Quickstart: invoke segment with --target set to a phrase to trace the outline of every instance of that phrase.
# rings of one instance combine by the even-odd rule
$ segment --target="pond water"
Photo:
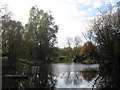
[[[52,89],[63,88],[92,88],[93,83],[94,85],[95,80],[98,76],[99,66],[98,64],[93,64],[89,65],[74,63],[55,63],[51,64],[45,64],[37,66],[30,66],[26,68],[16,71],[16,75],[17,74],[27,75],[29,77],[26,79],[20,79],[22,78],[17,79],[7,78],[3,78],[3,88],[19,88],[17,89],[26,88],[44,88],[44,87]]]

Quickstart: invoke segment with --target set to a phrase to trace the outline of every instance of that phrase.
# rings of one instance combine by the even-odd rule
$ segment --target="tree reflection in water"
[[[98,75],[98,71],[96,70],[83,70],[85,71],[80,71],[80,72],[85,80],[89,82]]]
[[[2,86],[3,90],[5,88],[10,88],[8,89],[15,88],[22,90],[20,89],[25,88],[46,88],[52,90],[54,88],[55,84],[55,79],[54,81],[53,76],[54,75],[50,74],[48,65],[47,67],[46,65],[46,69],[44,65],[44,70],[42,66],[32,66],[31,68],[31,65],[27,71],[29,72],[25,73],[24,74],[28,75],[28,79],[23,79],[19,78],[21,79],[17,78],[16,79],[14,78],[15,79],[3,77],[2,84],[3,84]]]
[[[82,79],[80,73],[78,72],[69,72],[69,74],[68,72],[64,78],[65,82],[66,85],[74,83],[73,84],[73,85],[77,85],[76,86],[81,84],[82,83]]]
[[[21,75],[28,75],[28,79],[24,79],[18,78],[20,79],[16,78],[18,79],[7,78],[3,77],[3,88],[11,88],[9,89],[14,88],[20,89],[27,88],[46,88],[52,90],[55,88],[82,88],[79,86],[85,85],[84,88],[87,88],[85,84],[87,83],[84,82],[88,82],[87,84],[90,84],[92,88],[91,81],[93,85],[93,79],[97,77],[98,73],[98,70],[85,70],[85,69],[81,71],[80,69],[78,72],[78,66],[76,70],[77,71],[71,71],[67,69],[65,70],[67,71],[61,72],[62,71],[58,72],[52,71],[51,66],[52,65],[41,65],[39,66],[28,66],[30,67],[22,70],[24,71],[20,70],[21,73],[22,71]],[[65,66],[69,68],[69,66],[67,65]],[[16,74],[19,72],[18,70]],[[56,64],[57,66],[59,65],[57,64]]]
[[[62,88],[60,87],[69,88],[92,88],[93,83],[94,85],[94,80],[97,78],[98,74],[98,70],[81,70],[83,71],[75,72],[64,72],[57,76],[57,80],[58,80],[57,84],[57,88]]]

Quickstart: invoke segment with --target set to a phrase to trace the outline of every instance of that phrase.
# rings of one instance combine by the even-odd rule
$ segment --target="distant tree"
[[[72,51],[73,39],[71,37],[67,37],[66,40],[66,45],[68,46],[63,49],[67,52],[67,55],[71,57],[73,52]]]
[[[73,43],[74,41],[74,47],[79,47],[81,45],[82,41],[82,39],[78,36],[75,37]]]
[[[82,47],[80,51],[80,55],[86,54],[90,49],[91,45],[90,47],[91,43],[92,42],[87,41],[89,42],[84,43],[84,45]]]
[[[66,44],[67,44],[69,48],[71,48],[73,43],[73,39],[71,37],[67,37],[66,40]]]
[[[73,41],[74,47],[74,53],[75,57],[77,54],[78,56],[81,48],[82,40],[79,36],[78,36],[76,36]]]
[[[94,52],[98,52],[98,49],[97,48],[92,42],[88,41],[85,43],[84,44],[81,49],[80,51],[80,55],[84,55],[89,52],[96,51]]]
[[[63,50],[61,51],[66,52],[66,55],[72,57],[73,57],[80,54],[79,52],[80,52],[82,40],[81,39],[79,36],[75,36],[77,37],[74,37],[74,39],[71,37],[67,37],[66,39],[66,43],[67,47],[63,48]]]

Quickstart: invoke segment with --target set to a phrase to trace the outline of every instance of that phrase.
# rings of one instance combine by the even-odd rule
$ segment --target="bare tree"
[[[75,37],[73,43],[74,41],[74,47],[76,47],[76,48],[80,46],[82,42],[82,41],[81,37],[77,36]]]
[[[74,42],[73,40],[74,48],[74,55],[78,55],[80,52],[80,47],[82,43],[82,41],[81,37],[77,36],[75,37],[74,38]]]
[[[66,44],[67,44],[69,48],[71,48],[73,41],[73,39],[71,37],[67,37],[66,40]]]

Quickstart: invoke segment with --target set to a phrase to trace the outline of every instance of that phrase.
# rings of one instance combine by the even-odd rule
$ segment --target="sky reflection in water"
[[[92,88],[92,86],[94,82],[98,75],[98,70],[99,66],[96,64],[92,65],[76,64],[74,63],[70,64],[66,64],[60,63],[62,64],[52,64],[52,70],[55,75],[55,78],[57,82],[56,83],[56,88]]]

